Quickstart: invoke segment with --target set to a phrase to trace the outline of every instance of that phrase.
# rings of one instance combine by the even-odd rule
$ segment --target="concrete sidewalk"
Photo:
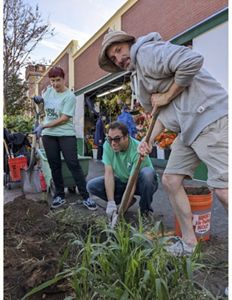
[[[172,209],[166,193],[163,188],[162,184],[160,179],[158,189],[156,193],[154,194],[153,199],[152,207],[154,211],[154,219],[162,221],[164,225],[166,230],[173,230],[175,222],[174,221],[174,217]],[[228,237],[228,219],[224,209],[217,199],[214,197],[212,213],[211,222],[211,236],[219,236]],[[89,164],[89,172],[87,177],[87,181],[92,178],[103,175],[104,173],[104,165],[99,161],[91,160]],[[12,190],[4,189],[4,203],[14,200],[18,196],[22,195],[20,184],[19,183],[12,186]],[[94,198],[99,206],[98,211],[99,214],[105,214],[106,202],[98,198]],[[75,202],[78,196],[77,194],[67,193],[66,197],[68,202],[71,203]],[[199,186],[206,185],[206,182],[201,182],[194,180],[188,180],[188,185],[195,185]],[[129,209],[130,213],[136,216],[139,200]],[[34,194],[32,195],[26,195],[27,198],[38,199],[42,196],[38,194]],[[157,172],[161,178],[163,170],[159,168]],[[49,195],[49,201],[51,201],[51,197]]]

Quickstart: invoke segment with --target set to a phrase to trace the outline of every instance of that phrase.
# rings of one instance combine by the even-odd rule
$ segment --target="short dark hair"
[[[118,129],[122,132],[123,136],[127,136],[129,133],[127,125],[121,122],[116,121],[111,123],[110,122],[108,129],[108,133],[110,129],[115,130],[113,129]]]
[[[64,79],[65,75],[65,74],[62,68],[60,67],[52,67],[48,73],[48,77],[51,78],[56,77],[60,77]]]

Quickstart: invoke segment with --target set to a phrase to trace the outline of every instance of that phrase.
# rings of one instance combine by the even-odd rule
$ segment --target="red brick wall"
[[[67,53],[65,53],[63,57],[56,63],[56,67],[57,66],[61,67],[64,71],[65,75],[65,83],[68,88],[69,78],[69,54]]]
[[[77,58],[74,62],[74,90],[77,90],[87,85],[88,84],[93,82],[107,74],[107,73],[102,70],[98,67],[98,58],[99,52],[104,34],[97,40],[79,56]]]
[[[228,0],[213,0],[215,1],[207,0],[139,0],[135,5],[122,16],[122,29],[134,35],[137,37],[155,30],[160,33],[164,39],[169,39],[193,26],[201,21],[202,21],[215,13],[228,6]]]
[[[182,32],[224,8],[228,6],[228,0],[139,0],[136,4],[129,9],[122,17],[122,29],[138,37],[139,36],[154,31],[159,31],[164,39],[169,39]],[[94,82],[107,74],[98,67],[97,59],[103,36],[94,42],[90,47],[75,60],[74,69],[75,78],[74,89],[77,90],[86,86]]]
[[[40,96],[43,89],[44,90],[50,83],[49,79],[47,74],[45,75],[44,75],[39,84],[38,93]]]
[[[61,67],[64,71],[65,75],[65,82],[66,86],[68,86],[69,78],[69,56],[66,52],[62,58],[53,66],[57,66]],[[39,85],[39,95],[41,95],[41,91],[47,87],[50,83],[50,81],[48,77],[48,73],[46,73],[46,74],[40,82]]]

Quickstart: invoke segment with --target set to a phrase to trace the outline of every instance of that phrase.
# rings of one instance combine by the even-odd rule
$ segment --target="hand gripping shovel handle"
[[[138,160],[133,174],[128,181],[127,185],[122,198],[119,208],[117,218],[114,216],[114,218],[111,223],[111,225],[112,228],[116,226],[118,215],[119,217],[123,215],[127,209],[129,205],[129,201],[131,192],[134,185],[136,183],[140,168],[142,161],[142,156],[140,155]],[[145,138],[145,142],[149,142],[156,120],[158,116],[158,112],[156,112],[153,117],[147,133]]]

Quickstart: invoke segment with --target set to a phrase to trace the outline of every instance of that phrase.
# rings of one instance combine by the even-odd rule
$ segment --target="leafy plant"
[[[30,117],[22,115],[4,115],[4,127],[11,131],[12,132],[16,132],[27,133],[31,132],[33,127],[34,119]]]
[[[18,74],[12,74],[10,75],[9,75],[4,87],[4,99],[8,99],[4,102],[4,113],[11,114],[19,114],[29,109],[30,106],[28,97],[27,97],[26,93],[28,90],[28,86],[23,81]]]
[[[65,279],[69,281],[77,299],[105,299],[150,300],[154,299],[163,300],[185,300],[187,294],[189,299],[216,299],[206,289],[202,288],[196,287],[193,274],[198,270],[204,267],[204,265],[197,263],[198,253],[196,253],[190,258],[177,258],[172,256],[165,251],[164,246],[168,237],[160,236],[160,226],[155,225],[152,230],[153,234],[153,239],[148,238],[144,229],[141,219],[138,228],[133,227],[122,220],[115,230],[108,228],[105,223],[101,231],[96,232],[94,225],[89,228],[86,239],[74,236],[70,243],[70,247],[74,247],[78,246],[75,265],[66,265],[66,269],[54,278],[29,292],[23,299],[27,299],[31,295],[50,285],[55,283],[60,280]],[[68,253],[67,251],[62,258],[62,262]]]

